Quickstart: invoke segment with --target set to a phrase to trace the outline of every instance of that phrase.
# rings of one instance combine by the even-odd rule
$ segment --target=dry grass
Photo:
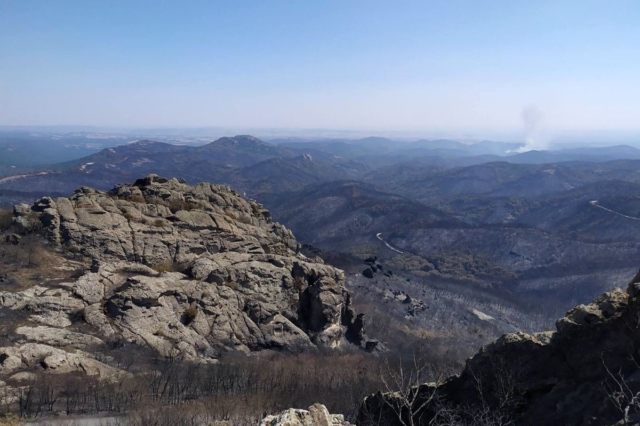
[[[7,277],[10,282],[17,283],[24,288],[48,282],[59,282],[68,281],[78,276],[84,268],[82,263],[70,260],[62,254],[42,245],[41,239],[35,235],[30,235],[22,238],[18,245],[11,245],[4,243],[0,243],[0,272]]]
[[[164,199],[160,197],[154,196],[143,196],[139,194],[130,195],[125,198],[128,201],[138,203],[146,204],[150,204],[167,207],[174,214],[179,211],[189,211],[198,207],[198,206],[189,202],[185,200],[168,199]]]
[[[226,286],[226,287],[230,288],[235,291],[236,290],[238,289],[238,284],[232,281],[225,281],[222,285]]]
[[[168,261],[158,264],[153,265],[150,267],[156,271],[161,273],[164,272],[172,272],[173,270],[173,263]]]
[[[192,210],[193,206],[189,203],[187,201],[179,200],[171,200],[165,204],[170,210],[174,214],[178,212],[179,211],[187,211]]]
[[[146,200],[145,199],[142,195],[136,194],[131,194],[133,195],[129,195],[126,199],[128,201],[136,203],[146,204]]]
[[[147,204],[151,204],[164,206],[169,208],[170,211],[175,214],[177,212],[182,210],[187,211],[192,210],[198,206],[193,205],[187,201],[183,200],[179,200],[173,199],[165,200],[159,197],[155,196],[148,196],[144,199]]]
[[[19,426],[24,425],[24,423],[17,415],[10,413],[2,417],[0,417],[0,426]]]
[[[178,263],[167,260],[167,261],[153,265],[152,264],[151,268],[160,273],[169,272],[180,272],[184,271],[187,267],[187,263]]]
[[[155,196],[146,196],[145,199],[147,204],[161,205],[165,205],[165,203],[163,199],[159,197]]]

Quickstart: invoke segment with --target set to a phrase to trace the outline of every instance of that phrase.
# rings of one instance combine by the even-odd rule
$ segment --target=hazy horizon
[[[108,127],[75,125],[39,126],[22,126],[0,125],[0,133],[23,133],[47,135],[93,134],[96,138],[113,137],[149,139],[194,141],[199,140],[214,140],[224,136],[251,135],[268,141],[273,139],[328,140],[354,140],[368,138],[384,138],[401,142],[410,142],[420,140],[451,140],[470,144],[482,141],[490,141],[527,144],[526,132],[470,132],[464,133],[451,131],[447,132],[375,131],[366,130],[266,128],[187,127]],[[619,145],[629,145],[640,149],[640,131],[586,131],[559,133],[547,141],[547,145],[539,148],[529,146],[525,149],[551,150],[584,146],[600,147]]]
[[[0,126],[85,126],[135,128],[202,128],[308,130],[378,135],[401,134],[411,137],[491,138],[526,141],[530,149],[545,149],[559,139],[598,135],[625,140],[640,133],[640,58],[640,4],[629,0],[610,4],[594,1],[540,2],[412,1],[399,4],[371,1],[309,3],[244,1],[236,2],[111,2],[107,3],[23,1],[4,0],[0,28]]]

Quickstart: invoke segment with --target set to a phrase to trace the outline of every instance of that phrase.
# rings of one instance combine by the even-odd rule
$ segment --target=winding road
[[[590,201],[590,204],[595,207],[601,208],[602,209],[620,216],[628,219],[640,221],[640,218],[626,215],[607,208],[600,205],[599,205],[597,200],[592,200],[594,201]]]
[[[383,233],[377,233],[376,236],[379,240],[383,242],[388,248],[398,253],[402,254],[405,253],[393,247],[385,240],[381,237],[381,234]]]
[[[34,176],[38,176],[50,174],[53,172],[39,172],[37,173],[28,174],[12,175],[1,178],[0,179],[0,183],[4,183],[10,181],[27,177]]]
[[[633,220],[640,221],[640,218],[627,215],[618,212],[610,209],[603,206],[599,205],[597,200],[593,200],[589,202],[593,206],[604,210],[622,217]],[[397,249],[392,246],[385,240],[381,237],[382,233],[376,233],[376,237],[382,242],[390,249],[398,253],[403,254],[403,252]]]

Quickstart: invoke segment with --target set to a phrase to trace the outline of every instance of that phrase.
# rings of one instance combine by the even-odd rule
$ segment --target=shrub
[[[162,205],[166,205],[166,204],[162,198],[155,196],[147,196],[146,195],[145,200],[147,204]]]
[[[198,310],[197,305],[193,304],[186,308],[183,314],[184,323],[188,325],[189,324],[194,321],[198,314]]]
[[[146,201],[144,197],[142,195],[138,194],[131,194],[133,195],[129,195],[126,199],[128,201],[138,203],[146,203]]]
[[[171,200],[167,203],[167,207],[171,210],[170,211],[175,214],[176,212],[184,210],[184,211],[188,211],[192,209],[193,207],[189,202],[182,200]]]
[[[295,278],[294,277],[293,286],[296,290],[301,291],[305,288],[306,284],[307,284],[305,279],[303,277],[299,276]]]
[[[43,227],[43,225],[41,221],[41,214],[39,213],[35,213],[31,212],[33,213],[29,213],[26,217],[29,229],[32,232],[39,232]]]
[[[10,413],[9,413],[4,416],[0,418],[0,426],[19,426],[24,424],[18,417],[17,415]]]
[[[13,213],[9,210],[0,210],[0,232],[8,229],[11,227],[12,223]]]
[[[157,218],[159,219],[155,219],[155,221],[153,223],[154,226],[160,228],[164,227],[165,222],[164,221],[164,220]]]

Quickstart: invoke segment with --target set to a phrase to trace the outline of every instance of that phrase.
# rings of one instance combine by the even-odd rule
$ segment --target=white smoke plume
[[[547,142],[541,133],[541,124],[544,118],[541,110],[536,105],[527,105],[522,111],[521,115],[525,129],[525,146],[518,149],[518,152],[524,152],[534,150],[545,150],[549,148]]]

